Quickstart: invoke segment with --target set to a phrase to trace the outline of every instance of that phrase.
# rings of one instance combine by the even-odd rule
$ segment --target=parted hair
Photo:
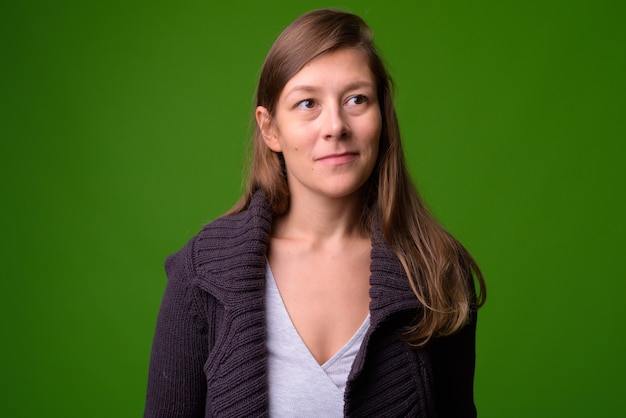
[[[357,15],[334,9],[321,9],[306,13],[295,20],[279,35],[267,55],[260,74],[256,94],[256,105],[265,107],[272,118],[282,90],[288,81],[308,63],[322,54],[343,49],[352,49],[362,52],[375,79],[382,120],[378,159],[372,174],[364,186],[364,202],[361,220],[364,230],[372,231],[375,224],[379,224],[385,237],[403,266],[414,294],[424,307],[411,324],[401,331],[403,338],[410,344],[417,347],[424,345],[433,337],[453,334],[466,324],[486,299],[485,283],[478,265],[463,245],[444,229],[432,215],[417,192],[406,167],[398,122],[393,101],[393,83],[375,46],[372,32],[366,23]],[[285,214],[289,207],[289,189],[282,155],[269,149],[264,142],[259,125],[255,124],[246,190],[240,200],[228,213],[237,213],[246,210],[255,191],[263,190],[275,215]]]

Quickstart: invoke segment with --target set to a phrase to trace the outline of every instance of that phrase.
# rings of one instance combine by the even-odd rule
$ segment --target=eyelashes
[[[359,94],[351,97],[348,99],[348,103],[352,105],[356,105],[365,104],[369,102],[369,100],[367,96]]]
[[[357,94],[349,97],[344,103],[344,105],[351,106],[355,106],[368,104],[370,100],[366,95],[361,94]],[[318,102],[314,98],[309,98],[300,101],[296,103],[295,107],[304,110],[313,109],[318,106]]]
[[[296,104],[296,107],[302,109],[312,109],[315,107],[316,103],[317,102],[313,99],[306,99],[301,101]]]

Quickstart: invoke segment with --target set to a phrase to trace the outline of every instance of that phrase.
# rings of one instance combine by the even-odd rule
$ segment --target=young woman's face
[[[303,196],[314,194],[330,197],[343,197],[355,195],[368,179],[376,163],[382,122],[375,79],[362,52],[344,49],[321,55],[302,68],[285,86],[278,99],[274,116],[270,118],[266,109],[262,107],[257,108],[256,117],[268,147],[274,151],[283,153],[287,172],[290,194]]]

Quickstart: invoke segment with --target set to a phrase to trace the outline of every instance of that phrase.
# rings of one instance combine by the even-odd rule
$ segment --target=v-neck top
[[[306,417],[343,417],[344,403],[344,394],[347,378],[369,325],[369,315],[349,341],[324,364],[319,365],[300,336],[291,320],[268,263],[266,267],[266,290],[265,294],[268,359],[269,415],[275,417],[301,416]]]

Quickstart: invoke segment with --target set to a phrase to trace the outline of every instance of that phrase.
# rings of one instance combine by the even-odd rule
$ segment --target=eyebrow
[[[322,89],[315,86],[309,85],[297,85],[291,89],[285,94],[288,96],[296,92],[301,92],[314,93]],[[360,81],[357,81],[350,83],[345,87],[344,91],[349,91],[354,90],[365,87],[370,88],[374,88],[374,84],[369,81],[364,80]]]

